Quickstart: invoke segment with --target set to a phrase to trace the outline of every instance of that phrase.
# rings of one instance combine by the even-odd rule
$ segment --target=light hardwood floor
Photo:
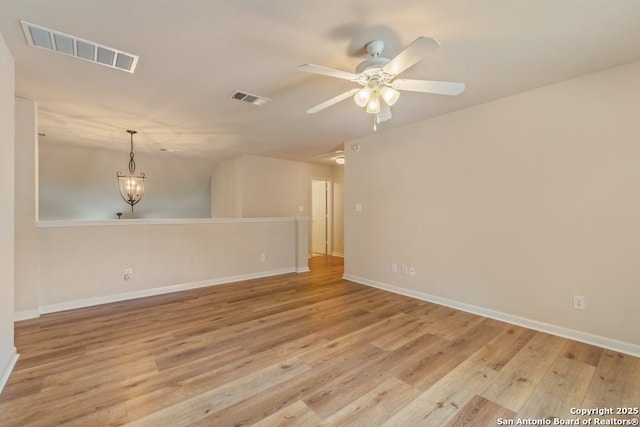
[[[313,257],[310,273],[292,274],[53,314],[16,323],[16,343],[20,358],[0,399],[0,426],[49,426],[58,425],[99,426],[129,424],[137,426],[233,426],[248,425],[271,426],[438,426],[455,425],[493,426],[519,418],[575,419],[570,408],[637,408],[640,404],[640,359],[341,280],[342,264],[340,257]]]

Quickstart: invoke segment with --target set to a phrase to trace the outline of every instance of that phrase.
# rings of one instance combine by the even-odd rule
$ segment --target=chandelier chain
[[[134,159],[133,142],[133,134],[137,132],[134,131],[128,131],[130,134],[130,153],[129,170],[130,174],[134,174],[135,172],[135,163]]]

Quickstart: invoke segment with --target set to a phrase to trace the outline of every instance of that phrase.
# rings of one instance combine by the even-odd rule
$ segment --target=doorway
[[[312,179],[312,231],[311,235],[312,247],[312,255],[323,255],[330,254],[330,233],[331,213],[330,198],[330,181],[323,179]]]

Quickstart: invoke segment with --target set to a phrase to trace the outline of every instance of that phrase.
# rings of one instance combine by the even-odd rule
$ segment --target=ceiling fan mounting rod
[[[356,73],[362,75],[369,77],[373,75],[379,75],[383,78],[387,79],[387,73],[382,72],[383,67],[388,64],[390,60],[381,56],[380,56],[384,47],[384,42],[380,40],[374,40],[367,43],[365,47],[370,56],[362,62],[356,67]]]
[[[384,42],[380,40],[374,40],[369,42],[365,45],[367,51],[371,56],[375,58],[379,56],[384,48]]]

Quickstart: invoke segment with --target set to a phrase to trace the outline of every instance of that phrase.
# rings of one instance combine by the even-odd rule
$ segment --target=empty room
[[[380,426],[639,425],[640,399],[640,3],[636,0],[341,1],[0,0],[0,426]]]

